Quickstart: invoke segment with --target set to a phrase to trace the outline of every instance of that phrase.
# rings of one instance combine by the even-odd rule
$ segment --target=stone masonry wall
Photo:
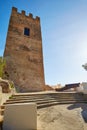
[[[28,16],[25,15],[25,11],[22,11],[20,14],[15,7],[12,8],[12,13],[10,19],[8,31],[7,36],[6,45],[5,49],[4,56],[6,59],[7,64],[5,72],[7,78],[13,81],[17,89],[21,92],[37,91],[41,91],[44,90],[45,83],[44,78],[44,73],[43,60],[42,45],[41,30],[40,23],[40,19],[39,17],[33,18],[32,14],[28,14],[30,15]],[[30,29],[30,35],[28,36],[24,35],[24,29],[25,27]]]

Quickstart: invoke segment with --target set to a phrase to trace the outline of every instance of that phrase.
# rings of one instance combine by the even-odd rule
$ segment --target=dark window
[[[24,35],[29,36],[30,36],[30,29],[28,28],[24,28]]]

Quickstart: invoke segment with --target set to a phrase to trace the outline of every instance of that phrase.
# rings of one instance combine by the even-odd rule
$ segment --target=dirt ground
[[[46,108],[39,109],[37,112],[38,114],[37,120],[38,130],[87,130],[87,104],[70,104],[68,105],[59,105],[53,106]]]

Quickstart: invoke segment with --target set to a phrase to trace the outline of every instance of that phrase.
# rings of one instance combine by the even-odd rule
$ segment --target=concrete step
[[[84,99],[83,94],[79,93],[52,93],[48,94],[44,93],[46,94],[30,94],[32,95],[28,94],[24,95],[25,94],[19,95],[13,95],[10,99],[6,101],[7,102],[3,104],[7,104],[19,103],[30,102],[36,102],[37,103],[46,102],[51,101],[49,102],[55,101],[59,102],[64,101],[81,101],[79,100],[83,101],[84,100],[85,101],[87,99]]]
[[[25,103],[34,102],[38,104],[48,103],[53,102],[71,102],[75,101],[80,102],[85,102],[85,100],[83,100],[79,99],[81,100],[77,99],[75,100],[74,98],[73,100],[67,99],[68,100],[62,99],[64,100],[60,99],[61,100],[54,99],[50,99],[52,100],[23,100],[9,101],[5,102],[4,105],[7,104],[21,103]]]
[[[58,105],[63,104],[67,104],[80,103],[87,103],[87,101],[81,100],[83,101],[79,100],[81,101],[60,101],[62,102],[54,101],[47,101],[41,102],[37,102],[37,108],[39,108],[41,106],[46,106],[60,104]],[[5,103],[1,106],[1,110],[2,108],[4,110],[6,105],[8,104],[12,104],[10,103]],[[17,102],[20,103],[29,103],[27,102]]]
[[[55,101],[51,100],[53,101],[48,101],[40,102],[36,102],[37,104],[37,109],[43,108],[55,105],[59,105],[66,104],[70,104],[83,103],[87,103],[87,101],[82,100],[74,101],[76,100],[71,101],[73,100],[69,101],[71,100],[67,101],[65,101],[61,100],[63,101],[59,101],[53,100]],[[1,111],[2,113],[0,114],[4,115],[5,106],[8,104],[12,104],[10,103],[6,103],[8,102],[4,103],[5,104],[1,106],[2,111],[1,109]],[[27,102],[23,101],[25,102],[16,102],[19,103],[29,103],[26,101]]]
[[[84,96],[79,94],[75,95],[77,94],[73,95],[67,95],[69,96],[65,95],[61,95],[61,96],[57,94],[58,95],[45,95],[33,96],[19,96],[15,97],[17,96],[13,97],[15,96],[10,97],[10,99],[14,99],[27,98],[38,98],[43,97],[41,98],[48,97],[80,97],[78,96],[82,97]]]
[[[0,130],[2,130],[3,120],[3,116],[1,114],[0,116]]]
[[[4,114],[4,110],[6,109],[0,109],[0,115],[3,115]]]
[[[32,97],[32,99],[41,98],[49,98],[47,97],[56,98],[80,98],[81,97],[82,99],[83,95],[81,94],[75,94],[77,93],[73,94],[68,94],[70,95],[64,94],[60,95],[59,93],[57,94],[47,94],[49,95],[45,94],[41,95],[42,94],[38,95],[31,95],[27,96],[29,95],[19,96],[12,96],[11,99],[23,99],[23,98],[27,99],[27,98],[31,99]]]
[[[47,97],[43,98],[23,98],[13,99],[9,99],[6,101],[14,101],[27,100],[44,100],[55,99],[50,97],[46,98]]]
[[[50,94],[48,95],[53,94],[73,94],[82,93],[80,92],[61,92],[53,91],[49,92],[51,91],[47,91],[41,92],[41,90],[38,94],[37,92],[31,93],[33,92],[29,93],[15,93],[14,96],[20,96],[33,95],[47,95]]]
[[[50,100],[54,99],[57,100],[75,100],[80,99],[78,100],[84,99],[80,97],[76,98],[75,97],[65,98],[60,97],[60,98],[53,97],[49,97],[45,98],[47,97],[41,98],[42,97],[38,98],[24,98],[12,99],[8,99],[7,102],[10,101],[16,101],[27,100],[31,101],[32,100],[36,101],[37,99],[37,101]]]
[[[29,103],[29,102],[42,103],[46,102],[57,101],[53,99],[49,100],[23,100],[17,101],[19,100],[15,101],[7,101],[3,104],[8,104],[21,103],[27,103],[25,102]]]
[[[87,103],[87,101],[83,102],[85,101],[65,101],[67,102],[63,101],[65,102],[54,102],[47,104],[43,104],[37,105],[37,109],[48,107],[57,105],[70,104],[83,103]]]
[[[13,102],[20,101],[18,102],[23,101],[38,101],[51,100],[59,100],[57,101],[62,100],[84,100],[84,98],[73,98],[75,97],[71,98],[57,98],[53,97],[55,98],[47,97],[49,98],[34,98],[30,99],[32,98],[27,98],[15,99],[9,99],[5,101],[8,102]]]
[[[46,93],[48,94],[44,93],[46,94],[27,94],[23,95],[25,94],[21,95],[23,94],[19,95],[14,95],[12,96],[17,98],[22,97],[34,97],[32,96],[37,97],[38,97],[41,96],[39,97],[44,96],[57,96],[61,97],[65,96],[63,97],[70,96],[74,96],[80,94],[78,95],[83,95],[80,93]]]
[[[5,105],[2,105],[1,104],[0,109],[4,109],[5,107]]]

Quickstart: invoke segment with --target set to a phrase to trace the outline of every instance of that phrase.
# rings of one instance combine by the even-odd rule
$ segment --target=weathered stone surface
[[[37,16],[35,20],[32,16],[32,15],[27,16],[22,12],[23,13],[18,13],[16,8],[14,8],[13,7],[8,30],[6,45],[4,56],[6,59],[7,64],[5,72],[7,74],[7,78],[13,81],[17,89],[21,92],[36,91],[40,91],[44,90],[45,83],[44,78],[43,58],[42,49],[42,42],[41,33],[40,20]],[[30,29],[30,35],[28,36],[24,35],[24,29],[25,27]]]
[[[9,93],[11,91],[10,88],[9,81],[8,80],[4,80],[0,78],[0,87],[2,88],[2,92],[5,93]]]
[[[55,89],[48,85],[45,85],[45,89],[46,91],[53,90]]]

